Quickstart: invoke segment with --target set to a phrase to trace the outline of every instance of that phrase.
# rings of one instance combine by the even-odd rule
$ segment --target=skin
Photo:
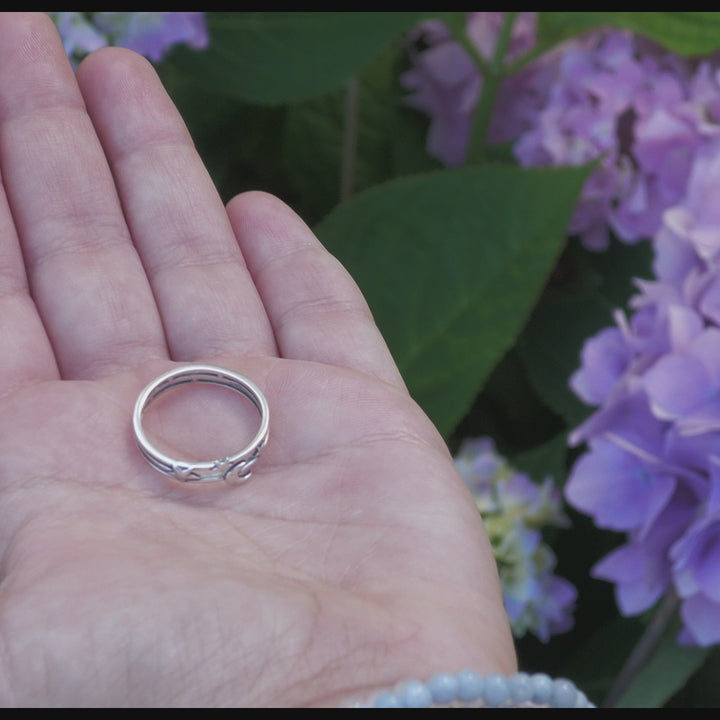
[[[127,50],[109,47],[92,55],[73,73],[53,24],[44,14],[4,13],[0,17],[0,567],[0,704],[7,706],[327,706],[412,678],[425,679],[440,671],[515,672],[516,658],[492,554],[480,518],[440,435],[410,396],[356,284],[288,205],[265,193],[247,192],[223,205],[177,111],[147,60]],[[141,389],[161,372],[187,362],[211,362],[247,375],[265,392],[270,408],[270,441],[247,485],[183,485],[153,470],[136,451],[131,430],[132,407]],[[177,393],[158,415],[157,433],[169,443],[208,459],[227,446],[237,450],[233,420],[250,428],[256,418],[238,411],[238,395],[195,390],[195,398]]]

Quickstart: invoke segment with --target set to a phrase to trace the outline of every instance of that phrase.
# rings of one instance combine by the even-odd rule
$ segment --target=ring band
[[[146,461],[158,471],[184,482],[205,482],[223,480],[231,484],[241,484],[251,476],[251,468],[267,443],[269,427],[269,409],[265,397],[256,385],[243,376],[225,369],[208,365],[185,365],[162,374],[145,387],[137,399],[133,415],[133,429],[137,446]],[[142,426],[143,415],[151,403],[162,394],[174,388],[192,383],[201,383],[221,386],[237,392],[249,400],[258,411],[260,418],[260,427],[248,445],[232,456],[205,462],[196,462],[174,459],[157,450],[149,441]]]

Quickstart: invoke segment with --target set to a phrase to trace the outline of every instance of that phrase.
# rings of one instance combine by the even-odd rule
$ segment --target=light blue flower
[[[565,526],[569,523],[562,509],[562,497],[549,477],[541,485],[532,481],[529,476],[514,469],[496,452],[494,444],[490,438],[466,439],[455,457],[456,466],[472,493],[490,539],[498,568],[506,610],[514,635],[519,638],[530,632],[546,643],[552,635],[568,631],[573,626],[573,613],[577,592],[571,583],[554,575],[556,558],[550,547],[543,542],[542,529],[547,526]]]

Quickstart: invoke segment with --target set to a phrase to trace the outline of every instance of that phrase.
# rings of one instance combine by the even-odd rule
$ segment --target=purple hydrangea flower
[[[674,421],[680,434],[693,435],[720,429],[720,328],[710,327],[694,338],[685,351],[671,352],[663,356],[644,374],[642,381],[654,414],[658,418]]]
[[[69,57],[76,63],[89,53],[107,45],[115,45],[132,49],[155,62],[161,61],[169,49],[178,44],[184,44],[196,49],[204,49],[210,43],[204,12],[109,12],[77,13],[50,13],[57,26]]]
[[[632,349],[629,344],[625,333],[619,327],[609,327],[588,340],[582,349],[581,366],[570,379],[570,385],[579,398],[589,405],[601,405],[627,369],[632,357]]]
[[[555,575],[556,557],[543,541],[542,529],[547,526],[565,526],[569,523],[562,509],[562,496],[549,478],[537,485],[525,474],[514,469],[496,452],[494,442],[488,438],[466,439],[455,458],[456,465],[473,495],[489,536],[498,565],[506,610],[515,636],[520,637],[529,631],[546,643],[552,635],[565,632],[573,626],[573,613],[577,592],[574,586],[566,580]]]
[[[712,458],[710,465],[710,487],[707,500],[700,514],[670,549],[671,567],[674,585],[679,597],[683,599],[681,614],[687,633],[685,641],[702,646],[720,643],[720,458]]]
[[[50,14],[56,24],[66,52],[69,57],[83,56],[109,44],[107,37],[101,32],[80,12],[58,12]]]
[[[483,80],[473,60],[455,39],[444,24],[438,21],[428,21],[420,25],[410,36],[411,41],[422,39],[426,47],[420,51],[411,50],[412,67],[401,76],[400,83],[409,92],[405,99],[406,103],[428,115],[431,121],[427,142],[427,152],[448,166],[457,166],[464,162],[470,138],[474,110],[482,92]],[[515,138],[528,126],[536,108],[535,86],[541,85],[542,65],[538,64],[529,70],[509,78],[501,90],[496,118],[489,129],[494,142],[505,142]],[[467,35],[482,57],[488,60],[493,56],[498,36],[505,14],[500,12],[473,12],[467,14]],[[513,27],[507,60],[511,61],[531,49],[535,42],[536,12],[519,13]]]
[[[701,259],[707,261],[715,261],[720,255],[720,209],[717,199],[717,184],[720,180],[720,153],[718,153],[719,142],[713,135],[713,140],[705,143],[700,151],[696,153],[692,170],[688,177],[686,194],[678,204],[668,209],[663,218],[666,235],[671,233],[679,240],[683,240],[688,243]]]
[[[637,282],[638,293],[629,304],[631,314],[615,313],[616,325],[587,340],[579,368],[570,383],[580,397],[595,408],[589,418],[569,434],[569,443],[586,447],[572,469],[564,492],[569,503],[593,518],[597,525],[625,534],[625,542],[593,568],[592,575],[614,583],[620,612],[631,616],[649,609],[662,595],[673,592],[681,599],[682,642],[705,646],[720,643],[720,371],[720,221],[714,196],[720,169],[720,137],[709,131],[695,151],[683,196],[662,214],[660,227],[652,239],[654,280]]]
[[[160,61],[169,49],[178,44],[184,44],[195,49],[204,49],[209,41],[204,12],[99,12],[94,14],[94,21],[98,27],[114,37],[114,44],[134,50],[155,62]]]
[[[619,531],[638,530],[652,524],[661,510],[666,506],[676,487],[676,479],[666,464],[654,458],[649,460],[630,451],[617,442],[601,436],[592,440],[589,450],[575,463],[566,492],[566,498],[574,507],[592,516],[597,526]]]
[[[608,555],[594,566],[591,573],[594,577],[615,583],[616,602],[621,613],[626,616],[636,615],[649,609],[672,587],[671,568],[669,555],[674,542],[687,530],[696,512],[699,499],[692,484],[678,483],[662,509],[655,516],[653,520],[640,530],[630,534],[626,543]]]
[[[587,182],[569,229],[571,233],[580,235],[585,245],[598,250],[607,246],[611,229],[622,241],[631,242],[650,238],[658,231],[664,211],[682,199],[696,152],[702,143],[707,126],[694,111],[689,65],[647,43],[640,42],[629,32],[603,31],[592,34],[568,47],[557,66],[557,74],[535,128],[520,137],[515,147],[516,158],[524,166],[551,165],[577,165],[601,158],[599,168]]]
[[[607,247],[612,234],[627,243],[653,238],[664,223],[681,234],[691,233],[711,252],[720,245],[714,226],[703,226],[692,220],[698,208],[681,205],[687,184],[696,180],[712,188],[712,170],[697,169],[708,141],[720,133],[720,82],[717,68],[708,61],[698,64],[680,58],[626,31],[602,30],[571,40],[505,79],[497,98],[490,130],[489,142],[512,142],[516,159],[523,167],[579,165],[598,160],[599,166],[587,181],[567,231],[580,237],[585,246],[599,251]],[[409,93],[405,101],[430,117],[427,152],[449,166],[465,163],[474,112],[484,85],[480,70],[441,24],[423,25],[414,34],[423,36],[427,48],[410,53],[412,68],[400,78]],[[504,13],[468,13],[468,36],[484,58],[491,57]],[[535,13],[518,13],[511,37],[509,58],[516,58],[534,45]],[[694,193],[695,202],[705,202],[699,193]]]

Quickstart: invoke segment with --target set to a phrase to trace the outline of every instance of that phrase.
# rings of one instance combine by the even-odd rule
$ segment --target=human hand
[[[89,57],[74,75],[52,23],[43,15],[3,13],[0,19],[0,486],[0,702],[5,706],[330,705],[410,677],[425,678],[438,671],[513,672],[515,657],[493,557],[476,509],[439,434],[408,393],[356,285],[295,214],[278,199],[261,193],[244,193],[224,208],[185,128],[149,63],[129,51],[109,47]],[[187,361],[221,365],[249,377],[265,392],[270,408],[270,441],[247,484],[180,484],[149,467],[134,445],[130,419],[137,394],[156,375]],[[167,404],[159,430],[167,441],[208,459],[235,449],[230,431],[238,399],[198,389]]]

